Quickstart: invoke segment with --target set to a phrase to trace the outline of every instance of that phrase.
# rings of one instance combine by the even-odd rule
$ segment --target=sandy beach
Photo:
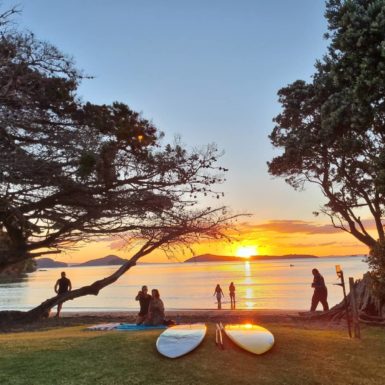
[[[235,310],[225,309],[221,310],[213,309],[200,309],[188,310],[184,309],[166,311],[166,319],[173,320],[178,323],[190,323],[201,322],[214,323],[218,322],[227,323],[245,323],[264,324],[275,323],[295,325],[299,327],[333,328],[340,328],[339,325],[322,322],[312,322],[300,317],[300,310],[273,309],[243,310]],[[6,332],[29,331],[83,325],[93,325],[101,323],[117,322],[126,323],[135,323],[137,312],[132,311],[122,312],[67,312],[63,311],[60,318],[54,317],[56,312],[52,311],[49,318],[29,323],[15,323],[11,325],[2,325],[0,332]]]
[[[242,309],[238,310],[222,309],[183,309],[179,310],[174,310],[166,311],[166,319],[172,319],[178,322],[215,322],[220,320],[233,321],[238,319],[244,321],[248,319],[253,320],[258,320],[272,322],[291,319],[299,314],[300,310],[264,309],[256,309],[252,310]],[[66,322],[70,319],[87,320],[95,319],[96,320],[114,320],[128,322],[133,322],[136,318],[138,311],[116,312],[67,312],[63,311],[61,315],[62,322]],[[54,317],[55,311],[52,311],[50,318]]]

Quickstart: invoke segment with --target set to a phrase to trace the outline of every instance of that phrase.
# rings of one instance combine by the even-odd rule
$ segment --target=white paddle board
[[[156,344],[157,350],[163,355],[170,358],[176,358],[184,355],[195,349],[203,340],[207,331],[206,325],[202,323],[195,324],[186,324],[173,326],[164,331],[158,338]]]
[[[231,324],[225,326],[224,330],[226,334],[235,344],[248,351],[254,354],[262,354],[266,352],[271,349],[274,344],[274,337],[272,333],[268,330],[260,326],[251,324]]]

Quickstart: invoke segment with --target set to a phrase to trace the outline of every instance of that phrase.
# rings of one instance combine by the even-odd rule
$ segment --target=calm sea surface
[[[347,281],[348,277],[360,278],[367,270],[367,266],[362,257],[338,257],[319,259],[298,259],[267,261],[220,263],[189,263],[147,264],[139,265],[131,269],[118,281],[102,290],[98,296],[89,296],[66,302],[63,306],[64,311],[117,311],[138,309],[138,303],[133,299],[143,284],[158,289],[167,309],[208,309],[216,307],[214,293],[215,284],[220,283],[225,295],[223,308],[229,308],[228,286],[232,280],[236,287],[237,309],[308,309],[313,290],[310,286],[312,281],[311,269],[317,267],[324,277],[329,290],[329,306],[338,303],[342,297],[342,288],[333,285],[337,280],[334,266],[339,263],[343,269]],[[25,310],[30,309],[54,295],[53,287],[63,268],[54,268],[43,271],[36,271],[18,283],[0,284],[0,310]],[[74,289],[87,285],[112,273],[117,267],[69,267],[65,269]]]

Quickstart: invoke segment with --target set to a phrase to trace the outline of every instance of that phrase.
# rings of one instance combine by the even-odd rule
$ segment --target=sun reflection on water
[[[243,298],[245,301],[244,300],[244,305],[247,309],[251,309],[255,308],[256,303],[253,301],[254,297],[254,290],[253,285],[255,284],[254,279],[254,277],[252,277],[251,265],[249,261],[245,261],[244,266],[244,273],[245,279],[244,277],[243,283],[245,286]]]
[[[251,276],[251,272],[250,263],[249,261],[245,261],[244,265],[245,275],[247,277]]]

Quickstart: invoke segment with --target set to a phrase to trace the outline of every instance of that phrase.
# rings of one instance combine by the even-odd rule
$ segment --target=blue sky
[[[295,192],[281,180],[273,180],[267,173],[266,162],[273,157],[273,149],[267,137],[273,127],[272,118],[281,110],[277,100],[278,89],[299,78],[310,79],[316,59],[322,57],[326,46],[323,34],[326,30],[324,15],[324,0],[229,1],[225,0],[188,1],[154,0],[129,1],[71,0],[62,1],[34,0],[19,2],[23,14],[15,19],[20,27],[32,30],[39,38],[49,41],[74,58],[77,65],[88,74],[95,76],[94,80],[85,80],[80,89],[83,99],[99,103],[110,103],[116,100],[123,101],[153,121],[171,140],[175,134],[180,134],[185,145],[194,146],[214,142],[225,152],[222,163],[231,170],[227,176],[228,182],[222,187],[226,194],[225,203],[237,211],[251,211],[260,219],[312,219],[312,211],[318,208],[321,197],[316,188],[308,188],[306,195]],[[4,1],[3,9],[15,2]]]
[[[237,212],[252,212],[256,223],[272,220],[297,220],[329,223],[327,218],[314,219],[312,212],[318,209],[323,200],[318,188],[310,186],[302,193],[296,192],[282,181],[268,176],[266,163],[275,153],[268,138],[273,126],[272,118],[281,110],[277,98],[277,90],[298,79],[310,80],[316,59],[322,58],[327,44],[323,37],[327,26],[323,16],[325,5],[323,0],[240,0],[236,1],[222,0],[139,0],[92,0],[73,1],[36,0],[30,1],[20,0],[22,15],[15,17],[19,27],[33,31],[37,37],[50,42],[74,58],[77,66],[96,78],[84,81],[80,88],[81,98],[97,103],[110,103],[116,100],[124,102],[150,120],[166,134],[166,140],[172,141],[175,134],[179,134],[186,145],[192,147],[214,142],[226,153],[220,163],[230,169],[222,189],[226,194],[223,202]],[[16,3],[3,0],[3,9]]]

